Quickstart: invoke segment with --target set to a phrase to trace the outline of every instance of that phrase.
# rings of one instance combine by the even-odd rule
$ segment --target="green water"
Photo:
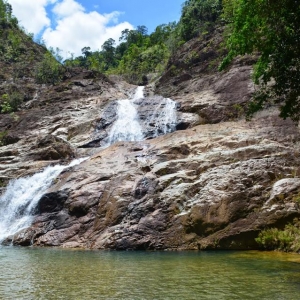
[[[0,299],[137,299],[271,299],[300,299],[300,256],[287,254],[250,252],[115,252],[91,251],[78,251],[54,249],[15,248],[3,247],[0,251]]]

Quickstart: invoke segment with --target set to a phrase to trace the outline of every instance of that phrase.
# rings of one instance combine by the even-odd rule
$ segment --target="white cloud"
[[[113,26],[107,26],[111,22],[115,22],[115,18],[119,14],[115,12],[107,15],[102,15],[97,12],[86,13],[82,11],[77,11],[71,15],[58,20],[57,25],[54,29],[48,27],[42,36],[45,41],[47,46],[58,47],[63,50],[62,56],[67,57],[69,53],[74,53],[76,57],[81,54],[81,49],[86,46],[90,46],[92,50],[98,50],[107,39],[112,38],[118,41],[121,34],[121,31],[127,28],[132,30],[133,26],[127,22],[120,23]]]
[[[50,26],[50,20],[47,15],[45,8],[48,4],[55,3],[57,0],[36,0],[32,1],[16,0],[9,0],[8,2],[12,5],[13,9],[13,14],[17,17],[21,24],[28,32],[32,33],[37,34],[46,27]]]
[[[48,47],[61,48],[62,54],[65,58],[72,53],[76,56],[81,54],[81,49],[86,46],[90,46],[93,51],[100,49],[102,45],[108,38],[114,38],[117,43],[123,29],[133,29],[133,27],[129,22],[118,23],[119,12],[113,12],[109,14],[101,14],[96,11],[86,12],[85,8],[78,2],[74,0],[8,0],[12,5],[14,13],[24,27],[30,32],[37,34],[42,33],[42,37]],[[51,17],[47,16],[46,7],[50,4],[55,4],[52,10],[53,14]],[[51,20],[56,22],[51,24]]]
[[[61,18],[71,16],[76,13],[82,11],[82,12],[85,10],[83,6],[77,2],[73,0],[65,0],[56,4],[53,10],[54,14],[59,18]]]

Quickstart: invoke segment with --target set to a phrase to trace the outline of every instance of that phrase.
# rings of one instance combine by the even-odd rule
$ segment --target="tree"
[[[130,30],[128,29],[126,29],[122,31],[121,34],[121,38],[120,36],[119,41],[124,41],[125,43],[128,39],[128,37]]]
[[[9,24],[15,27],[17,27],[18,23],[17,19],[12,15],[12,6],[6,1],[0,0],[0,27],[5,27]]]
[[[183,3],[182,9],[182,14],[178,26],[179,36],[185,41],[187,41],[198,35],[201,31],[206,30],[209,25],[216,22],[222,12],[222,0],[188,0]]]
[[[260,85],[260,90],[255,96],[253,101],[249,107],[249,114],[251,114],[267,105],[272,101],[279,102],[281,106],[280,116],[284,118],[291,117],[294,121],[299,121],[300,117],[300,0],[258,0],[254,1],[244,0],[223,0],[224,10],[224,17],[229,22],[230,34],[227,39],[227,45],[229,52],[219,69],[224,69],[235,56],[255,53],[259,55],[259,59],[255,66],[253,75],[255,83]]]
[[[114,44],[115,46],[115,40],[111,38],[108,39],[108,40],[103,43],[101,52],[106,63],[106,68],[105,66],[106,71],[109,67],[114,67],[115,65],[115,49]]]
[[[176,22],[171,22],[173,23],[166,24],[162,24],[156,27],[156,28],[154,32],[150,34],[150,41],[151,45],[161,44],[165,44],[166,42],[169,38],[171,34],[174,30],[176,27]]]
[[[171,34],[174,30],[176,26],[176,21],[167,25],[164,24],[159,26],[158,25],[155,33],[148,35],[148,30],[146,26],[137,26],[137,29],[133,30],[126,29],[122,31],[119,39],[119,43],[116,47],[115,40],[111,38],[105,41],[102,46],[100,51],[93,51],[88,47],[84,47],[82,50],[82,56],[69,59],[64,62],[66,66],[83,66],[89,69],[95,70],[109,74],[122,74],[132,83],[141,83],[143,78],[148,73],[161,72],[165,66],[170,53],[167,43]]]
[[[42,61],[36,65],[35,76],[37,83],[43,83],[56,84],[61,81],[64,73],[64,68],[55,58],[50,51],[47,51],[44,55],[44,57]]]
[[[137,28],[137,30],[135,30],[143,36],[146,36],[148,32],[148,30],[146,26],[142,25],[138,25]]]
[[[116,47],[115,51],[115,55],[117,60],[121,60],[128,48],[128,44],[126,42],[122,42]]]
[[[82,53],[85,58],[87,58],[92,54],[91,49],[90,47],[83,47],[81,50]]]

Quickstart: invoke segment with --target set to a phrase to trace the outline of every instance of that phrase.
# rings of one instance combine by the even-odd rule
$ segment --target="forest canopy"
[[[124,76],[129,82],[136,83],[143,83],[144,75],[151,73],[159,74],[163,72],[170,56],[184,43],[194,37],[198,36],[216,23],[222,12],[222,0],[186,0],[182,6],[182,15],[179,22],[171,22],[167,24],[158,25],[154,31],[149,34],[147,29],[144,25],[138,26],[135,30],[124,29],[118,42],[109,38],[102,46],[101,50],[93,51],[87,46],[82,49],[82,55],[76,58],[72,57],[64,62],[68,66],[81,66],[109,74],[119,74]]]

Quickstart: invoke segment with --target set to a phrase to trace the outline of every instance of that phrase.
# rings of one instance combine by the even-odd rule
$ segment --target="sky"
[[[107,39],[113,38],[117,43],[123,29],[133,29],[140,25],[145,25],[148,29],[148,33],[154,32],[156,26],[179,20],[181,11],[181,7],[184,0],[8,0],[13,9],[13,14],[18,18],[20,26],[23,26],[28,33],[33,33],[35,38],[43,40],[48,47],[58,48],[62,50],[61,54],[65,59],[72,55],[79,56],[83,47],[89,46],[93,51],[100,50],[102,45]]]

